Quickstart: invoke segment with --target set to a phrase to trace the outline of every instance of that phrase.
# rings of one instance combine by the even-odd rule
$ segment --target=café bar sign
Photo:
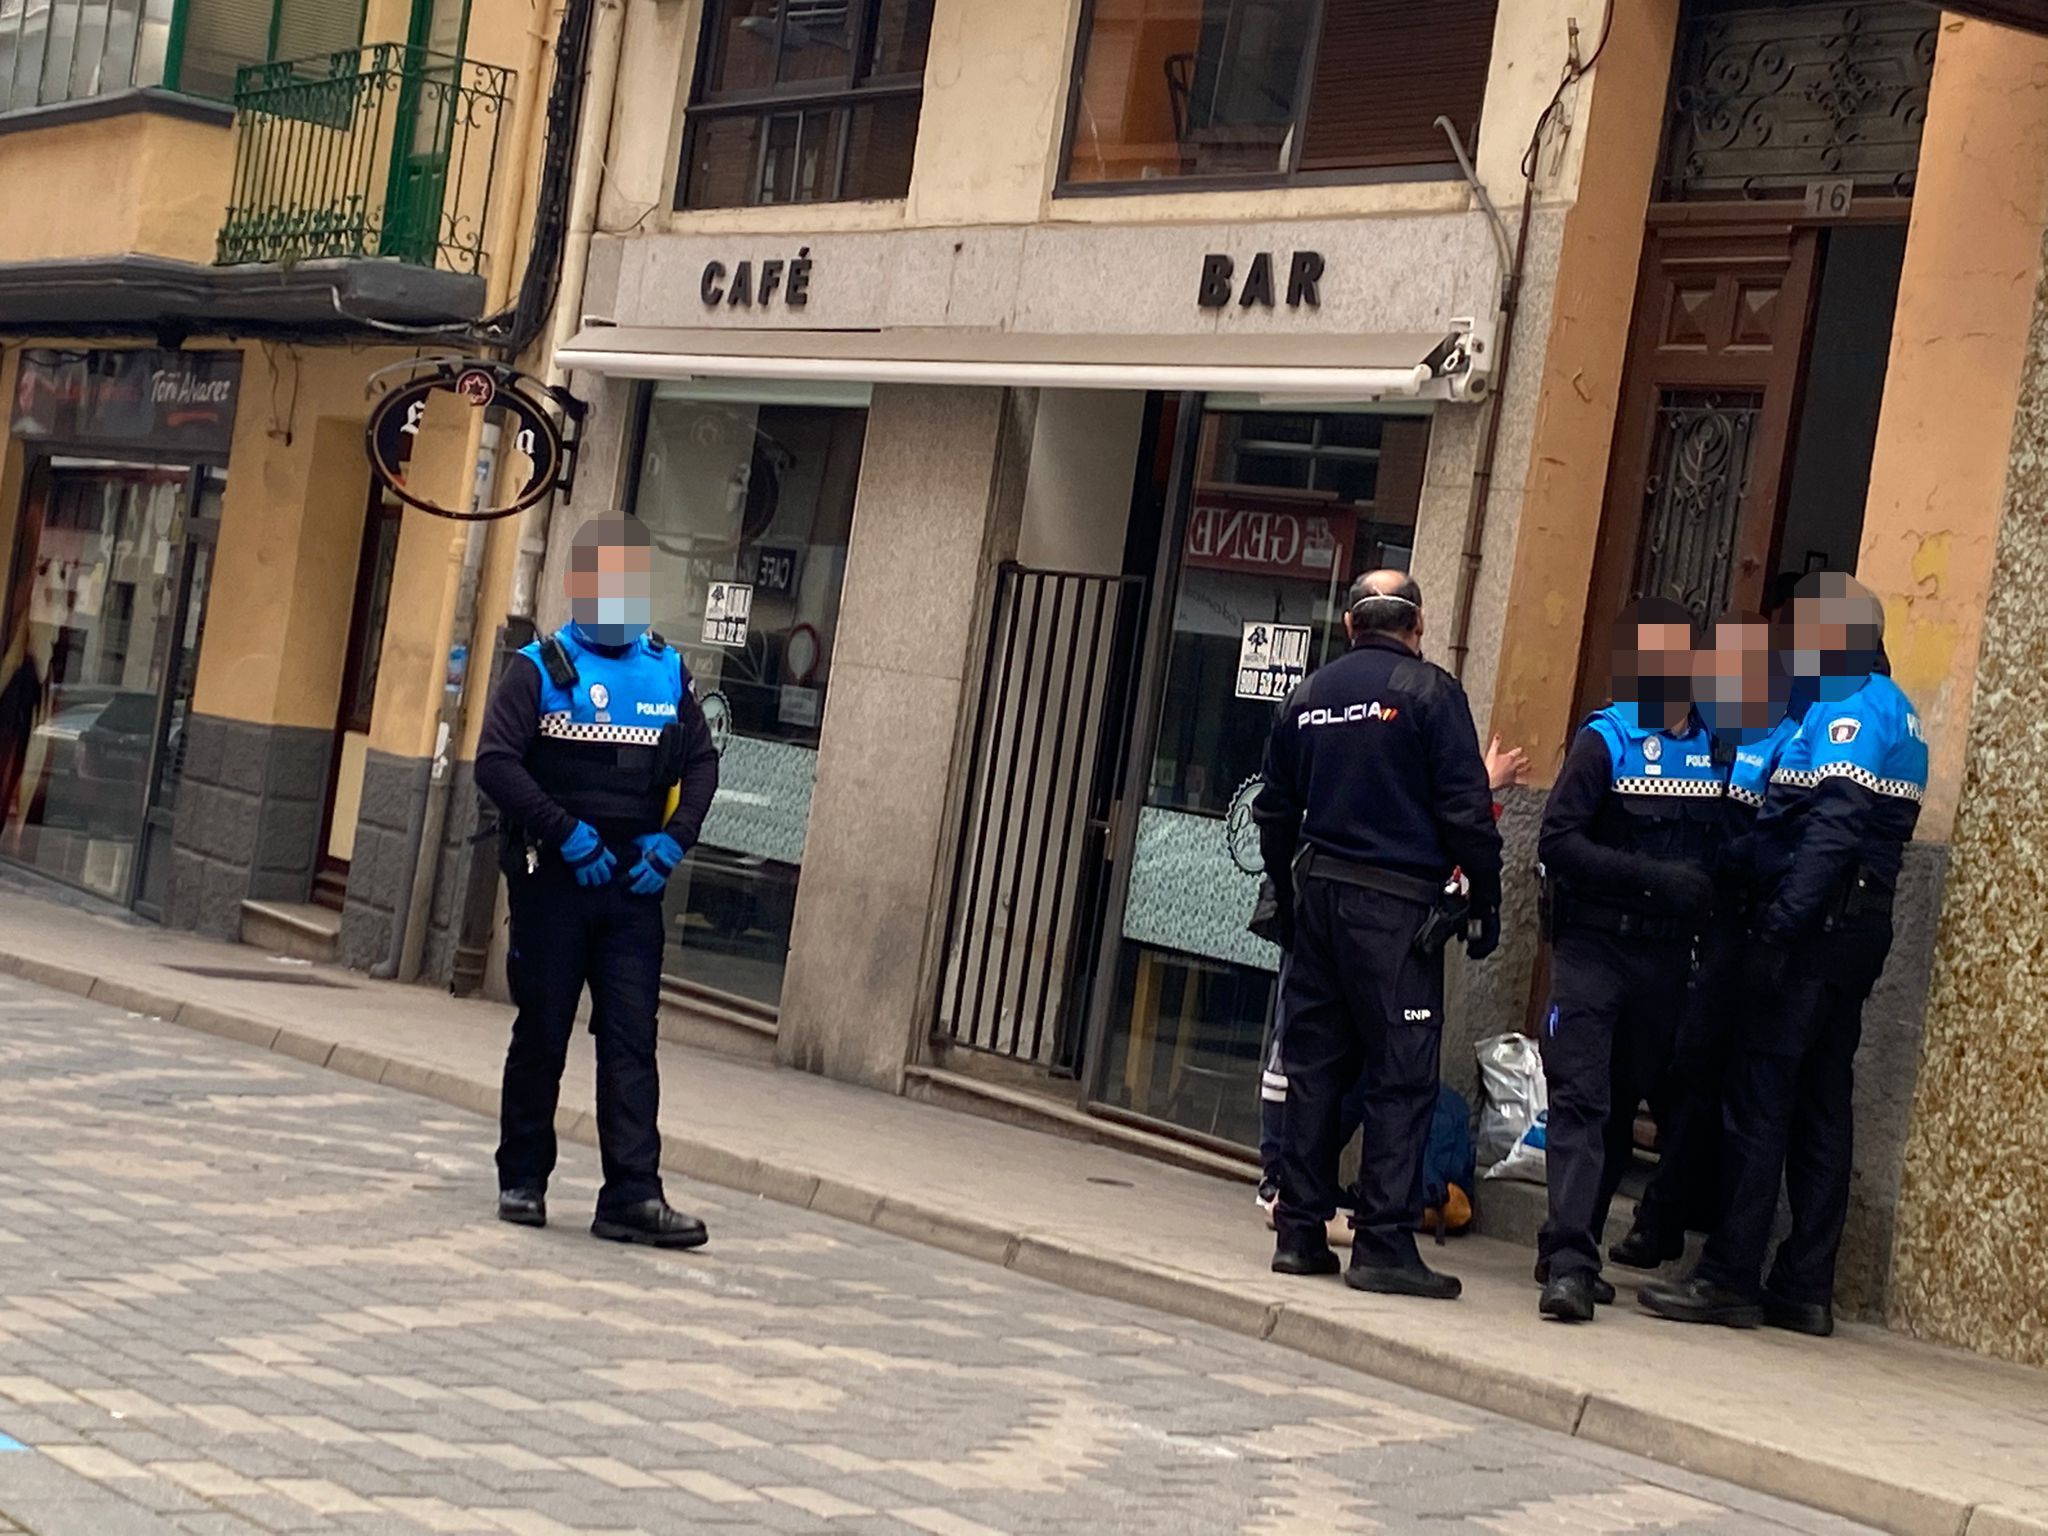
[[[1355,531],[1355,513],[1332,505],[1250,496],[1228,491],[1198,495],[1189,519],[1183,557],[1188,567],[1305,580],[1326,584],[1333,576],[1349,580]]]
[[[57,442],[84,448],[143,448],[225,457],[231,448],[242,361],[236,350],[80,349],[31,348],[23,352],[10,422],[14,436],[24,440]]]

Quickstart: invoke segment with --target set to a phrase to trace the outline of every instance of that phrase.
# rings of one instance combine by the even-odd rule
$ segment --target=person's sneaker
[[[1312,1276],[1335,1275],[1342,1269],[1341,1261],[1333,1250],[1326,1246],[1318,1249],[1301,1250],[1282,1247],[1277,1250],[1271,1264],[1272,1272],[1294,1276]]]
[[[1596,1305],[1607,1306],[1615,1303],[1617,1295],[1614,1285],[1602,1276],[1594,1275],[1591,1281],[1593,1299]],[[1548,1285],[1550,1270],[1547,1260],[1538,1259],[1534,1272],[1535,1281],[1540,1286]]]
[[[1612,1262],[1632,1269],[1654,1270],[1684,1254],[1684,1243],[1682,1239],[1675,1243],[1643,1229],[1632,1227],[1623,1239],[1609,1248],[1608,1257]]]
[[[671,1208],[664,1199],[656,1198],[597,1214],[591,1228],[593,1235],[607,1240],[677,1249],[701,1247],[709,1238],[703,1221]]]
[[[1266,1229],[1271,1231],[1276,1229],[1276,1214],[1279,1191],[1278,1183],[1269,1178],[1261,1181],[1255,1196],[1255,1203],[1262,1215]]]
[[[1757,1328],[1764,1320],[1764,1311],[1760,1303],[1695,1274],[1677,1282],[1646,1285],[1639,1293],[1640,1305],[1654,1315],[1679,1322],[1717,1325],[1741,1329]]]
[[[536,1228],[544,1228],[546,1224],[544,1191],[530,1188],[503,1189],[498,1194],[497,1214],[499,1221]]]
[[[1567,1323],[1579,1323],[1593,1321],[1596,1309],[1595,1276],[1588,1270],[1574,1269],[1554,1276],[1545,1283],[1539,1303],[1539,1310],[1543,1316]]]
[[[1418,1262],[1411,1266],[1368,1265],[1354,1261],[1345,1274],[1345,1284],[1363,1292],[1441,1300],[1457,1299],[1462,1293],[1462,1283],[1457,1277],[1435,1271]]]
[[[1767,1326],[1819,1338],[1830,1337],[1834,1331],[1834,1317],[1830,1303],[1804,1303],[1791,1301],[1766,1291],[1762,1299],[1763,1321]]]

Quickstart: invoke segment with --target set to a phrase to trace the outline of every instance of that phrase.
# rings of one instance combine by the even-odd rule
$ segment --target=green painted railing
[[[218,243],[218,264],[294,264],[311,260],[382,258],[469,274],[479,274],[513,78],[506,70],[399,44],[378,44],[318,58],[252,66],[238,73],[235,92],[238,137],[232,195]]]

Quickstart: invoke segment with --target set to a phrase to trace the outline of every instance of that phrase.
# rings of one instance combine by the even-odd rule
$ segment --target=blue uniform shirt
[[[1721,840],[1726,772],[1716,759],[1711,736],[1695,718],[1675,732],[1644,723],[1636,706],[1620,703],[1591,715],[1575,740],[1547,802],[1539,842],[1540,866],[1573,898],[1655,916],[1671,910],[1675,899],[1665,885],[1668,866],[1681,863],[1705,870]]]
[[[1736,746],[1729,774],[1727,793],[1730,801],[1753,812],[1764,804],[1771,779],[1786,749],[1798,734],[1801,720],[1788,715],[1768,734],[1754,741],[1741,743]]]
[[[1911,839],[1928,777],[1928,753],[1918,714],[1904,692],[1887,676],[1874,673],[1857,692],[1842,701],[1811,704],[1774,770],[1756,828],[1754,864],[1766,904],[1758,929],[1768,937],[1787,941],[1818,929],[1833,919],[1853,887],[1887,915],[1907,842]]]

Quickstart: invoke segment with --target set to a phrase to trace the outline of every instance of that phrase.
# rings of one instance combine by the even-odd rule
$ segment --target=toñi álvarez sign
[[[1226,487],[1198,491],[1188,524],[1182,559],[1188,567],[1328,582],[1332,578],[1349,581],[1356,524],[1353,510],[1331,504],[1255,495]]]

